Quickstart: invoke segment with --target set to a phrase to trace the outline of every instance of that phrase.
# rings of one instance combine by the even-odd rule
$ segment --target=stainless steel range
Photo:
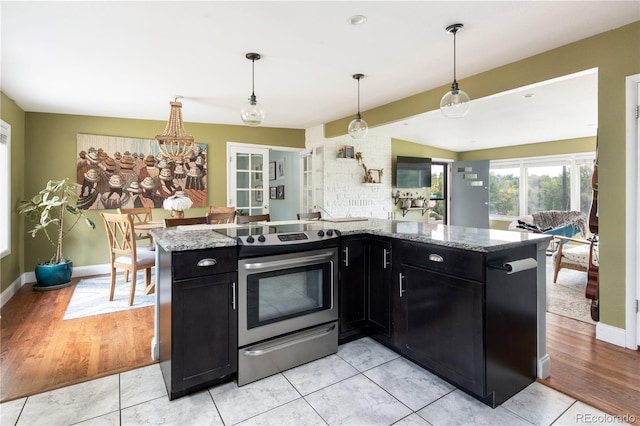
[[[339,232],[335,230],[319,230],[307,225],[271,225],[267,224],[226,229],[225,233],[238,239],[239,250],[238,277],[238,341],[239,345],[238,362],[238,385],[243,385],[293,367],[337,352],[338,340],[338,243]]]

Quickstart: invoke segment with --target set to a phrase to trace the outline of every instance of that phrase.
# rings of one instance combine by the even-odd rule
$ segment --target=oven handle
[[[261,262],[246,263],[239,265],[240,268],[246,270],[257,270],[286,267],[289,268],[293,266],[302,266],[314,264],[324,261],[329,260],[334,256],[334,252],[326,252],[321,254],[301,257],[284,260]]]
[[[328,328],[313,332],[301,337],[294,337],[287,341],[280,343],[269,345],[267,344],[263,346],[255,346],[249,349],[243,350],[243,355],[248,356],[261,356],[277,350],[283,349],[290,346],[315,339],[322,337],[331,333],[336,327],[335,323],[328,327]]]

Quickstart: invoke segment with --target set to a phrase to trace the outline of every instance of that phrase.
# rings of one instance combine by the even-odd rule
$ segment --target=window
[[[11,152],[10,148],[11,142],[11,126],[0,119],[0,171],[1,175],[0,204],[0,210],[4,220],[0,220],[2,229],[0,233],[0,258],[10,254],[10,233],[11,205],[10,201],[11,189],[11,176],[10,163]]]
[[[313,158],[311,150],[306,150],[300,154],[302,165],[301,169],[302,173],[302,201],[301,212],[310,212],[314,210],[313,183]]]
[[[495,217],[518,217],[531,214],[538,211],[555,210],[576,210],[588,214],[592,195],[590,181],[595,153],[581,154],[492,161],[490,165],[490,214]]]
[[[446,224],[447,222],[447,171],[448,163],[440,162],[431,162],[431,184],[429,198],[431,200],[435,200],[436,204],[431,213],[430,212],[429,222],[432,222]]]

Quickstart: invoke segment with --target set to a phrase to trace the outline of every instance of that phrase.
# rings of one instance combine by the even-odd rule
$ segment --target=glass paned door
[[[265,214],[269,212],[268,199],[268,166],[269,150],[265,148],[256,148],[250,147],[232,146],[230,150],[229,185],[229,189],[228,193],[230,194],[229,204],[236,207],[239,215],[252,215]]]

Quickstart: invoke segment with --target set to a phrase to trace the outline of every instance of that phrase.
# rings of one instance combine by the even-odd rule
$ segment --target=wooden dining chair
[[[142,207],[140,208],[118,208],[116,213],[123,214],[130,214],[132,217],[134,225],[146,223],[152,221],[152,207]],[[136,233],[136,239],[141,240],[148,239],[152,245],[153,243],[151,235],[148,232],[145,231]]]
[[[268,214],[263,214],[261,215],[252,215],[242,216],[238,215],[237,218],[237,223],[240,224],[244,224],[252,222],[266,221],[270,221],[270,215]]]
[[[309,212],[305,213],[298,213],[297,215],[297,219],[300,220],[320,220],[321,218],[321,212]]]
[[[111,271],[111,283],[110,288],[109,301],[113,300],[115,288],[117,268],[125,269],[125,274],[131,273],[131,282],[129,298],[129,306],[133,305],[138,270],[145,270],[145,294],[153,293],[155,287],[151,280],[151,268],[155,266],[155,252],[148,247],[137,247],[132,216],[128,214],[118,214],[100,213],[104,222],[109,244]]]
[[[207,216],[202,217],[182,218],[176,218],[172,219],[166,218],[164,219],[165,227],[166,228],[179,226],[186,225],[207,224]]]
[[[228,207],[210,206],[209,210],[208,219],[208,223],[213,224],[219,224],[234,223],[237,212],[236,207]]]

